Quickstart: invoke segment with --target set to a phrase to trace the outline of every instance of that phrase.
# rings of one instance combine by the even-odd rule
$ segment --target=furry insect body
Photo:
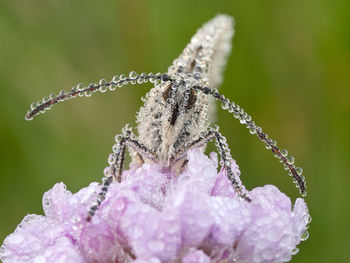
[[[127,84],[141,84],[149,81],[155,85],[147,94],[137,116],[137,126],[138,136],[134,135],[131,126],[127,125],[120,135],[116,136],[116,143],[113,147],[113,152],[108,159],[109,167],[105,169],[105,177],[98,198],[89,211],[88,220],[93,216],[101,203],[104,199],[109,187],[113,180],[120,182],[124,164],[126,149],[130,150],[134,163],[155,162],[179,174],[187,167],[186,153],[190,149],[196,147],[204,148],[209,141],[214,140],[221,159],[220,164],[225,167],[228,177],[240,198],[250,202],[250,198],[231,169],[232,158],[225,138],[219,131],[218,127],[211,128],[209,122],[213,107],[212,103],[215,99],[220,102],[222,109],[227,110],[247,128],[251,134],[255,134],[265,145],[267,149],[271,149],[274,154],[289,172],[300,191],[302,195],[306,195],[306,187],[301,168],[295,166],[293,157],[285,150],[280,150],[274,140],[270,139],[242,108],[219,93],[216,89],[222,80],[222,71],[231,49],[231,39],[233,35],[233,19],[224,15],[219,15],[201,27],[193,37],[182,53],[169,68],[167,73],[163,74],[144,73],[140,74],[131,71],[128,77],[124,75],[116,76],[109,82],[103,79],[98,84],[91,84],[86,87],[80,84],[75,87],[69,92],[61,91],[58,96],[53,95],[49,98],[45,98],[37,104],[32,104],[31,109],[26,115],[26,119],[30,120],[36,115],[43,112],[55,104],[79,96],[88,96],[97,91],[104,92],[108,90],[113,91]]]

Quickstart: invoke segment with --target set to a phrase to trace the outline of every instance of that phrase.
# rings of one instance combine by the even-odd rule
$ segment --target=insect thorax
[[[169,166],[171,160],[186,146],[194,140],[205,133],[209,125],[208,116],[208,96],[202,93],[198,94],[186,94],[186,88],[183,80],[182,83],[164,82],[152,88],[146,96],[145,104],[141,108],[138,114],[137,120],[138,126],[138,134],[139,140],[143,142],[146,146],[156,154],[160,163],[165,166]],[[167,100],[163,97],[168,91],[174,93]],[[191,96],[196,96],[195,104],[190,109],[191,103]],[[183,105],[186,95],[188,99],[187,105]],[[186,86],[193,82],[187,80]]]

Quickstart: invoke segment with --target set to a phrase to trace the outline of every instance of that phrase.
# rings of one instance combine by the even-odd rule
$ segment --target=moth
[[[239,198],[251,202],[250,198],[237,179],[237,175],[231,169],[232,158],[225,138],[219,131],[218,125],[211,128],[209,118],[212,107],[212,101],[216,100],[220,102],[222,109],[232,113],[234,118],[247,128],[251,134],[255,134],[284,166],[304,197],[306,193],[306,185],[302,172],[302,168],[295,166],[294,159],[287,151],[279,149],[275,140],[270,139],[242,108],[218,92],[217,88],[222,81],[222,72],[228,56],[231,50],[231,41],[234,33],[233,26],[233,19],[225,15],[218,15],[201,27],[192,38],[180,56],[175,60],[166,73],[149,74],[132,72],[127,76],[123,74],[116,76],[109,82],[104,79],[86,86],[79,84],[67,92],[63,90],[57,95],[52,94],[49,98],[45,98],[36,104],[32,104],[25,117],[26,120],[32,120],[35,115],[43,113],[57,103],[81,96],[89,97],[94,92],[114,91],[128,84],[135,85],[149,82],[154,85],[143,100],[144,104],[140,109],[137,116],[137,135],[134,134],[130,125],[124,127],[121,134],[116,136],[116,142],[108,159],[109,166],[105,169],[102,187],[97,200],[90,208],[87,220],[90,220],[104,199],[110,185],[113,181],[120,182],[125,160],[126,149],[128,148],[132,157],[132,162],[142,165],[144,163],[155,162],[178,174],[186,168],[187,161],[186,154],[191,148],[198,147],[205,148],[207,143],[214,140],[220,157],[220,163],[225,169],[228,178],[231,182]]]

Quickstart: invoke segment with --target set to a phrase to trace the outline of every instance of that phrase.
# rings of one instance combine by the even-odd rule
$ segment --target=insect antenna
[[[271,149],[275,157],[279,159],[284,165],[285,170],[289,170],[289,175],[292,176],[293,180],[300,192],[301,196],[306,196],[306,184],[304,176],[302,175],[303,171],[301,167],[296,167],[294,163],[294,156],[288,155],[288,151],[284,149],[282,150],[277,146],[277,142],[269,138],[267,134],[263,132],[261,127],[257,126],[250,116],[238,105],[226,98],[225,96],[218,93],[217,89],[211,89],[207,87],[195,86],[193,88],[197,90],[201,91],[205,94],[212,95],[215,99],[221,101],[221,108],[233,114],[234,118],[239,119],[240,123],[246,126],[251,134],[256,134],[259,139],[264,143],[267,149]]]
[[[155,73],[157,74],[150,73],[148,74],[144,73],[138,74],[132,70],[127,78],[124,74],[118,75],[113,77],[112,81],[108,82],[104,79],[101,79],[98,84],[90,84],[86,87],[81,83],[74,87],[69,91],[62,90],[58,95],[52,94],[48,97],[43,98],[42,100],[37,103],[32,103],[31,108],[27,113],[25,117],[26,120],[32,120],[34,116],[44,112],[52,107],[52,105],[74,98],[83,96],[90,97],[92,93],[99,91],[103,93],[108,90],[113,91],[126,85],[130,83],[133,84],[142,84],[148,82],[155,83],[161,80],[165,81],[170,80],[168,74]]]

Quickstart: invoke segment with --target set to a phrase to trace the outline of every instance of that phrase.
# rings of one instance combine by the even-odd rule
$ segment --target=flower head
[[[181,262],[186,263],[205,262],[287,262],[297,251],[297,246],[305,237],[310,217],[304,199],[298,198],[293,207],[289,198],[272,185],[256,188],[249,192],[252,201],[239,200],[223,168],[218,174],[216,155],[211,153],[211,160],[196,148],[188,153],[189,162],[186,170],[179,177],[155,164],[147,164],[124,172],[122,182],[112,184],[103,203],[90,222],[86,221],[87,211],[99,192],[100,186],[94,183],[74,194],[68,191],[63,183],[58,183],[50,190],[44,194],[43,201],[45,216],[35,215],[27,215],[14,232],[6,238],[0,252],[0,258],[4,263],[11,262],[136,262]],[[232,162],[232,168],[239,174],[238,166]]]

